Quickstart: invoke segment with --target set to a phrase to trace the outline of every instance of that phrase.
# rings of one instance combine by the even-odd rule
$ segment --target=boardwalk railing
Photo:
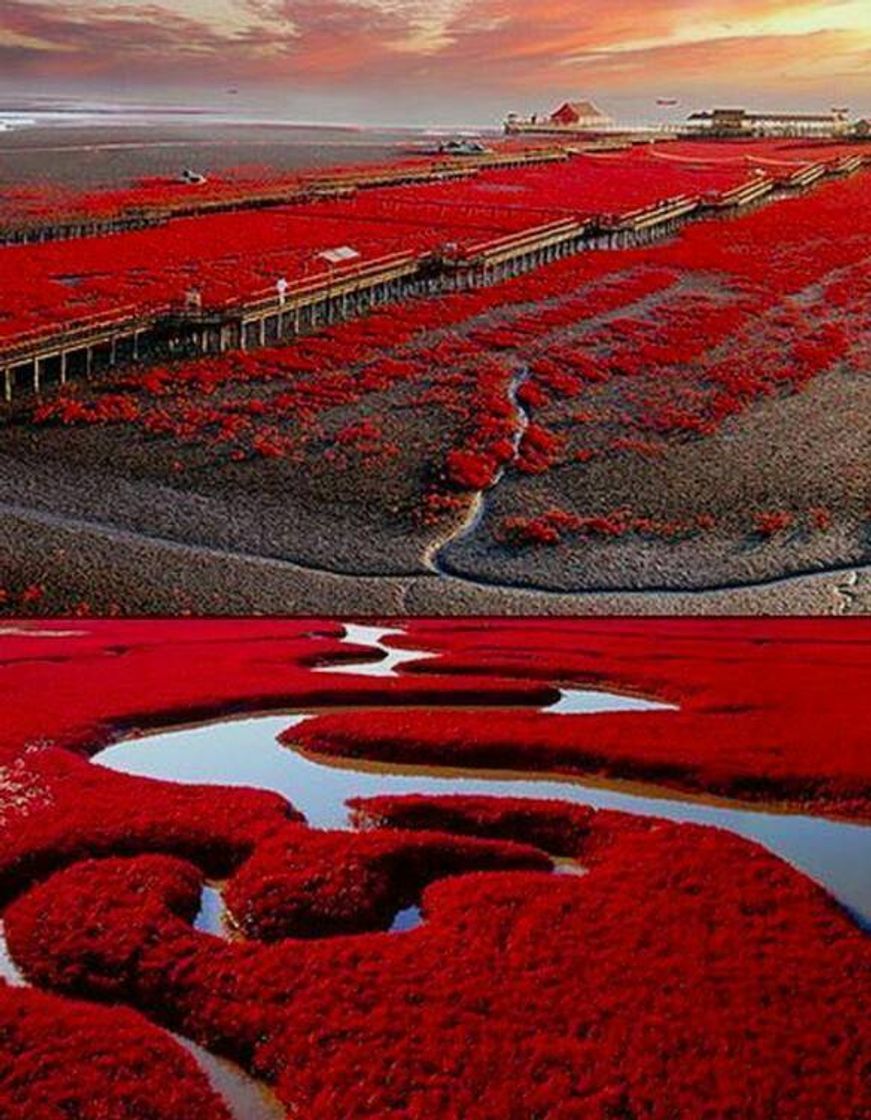
[[[801,167],[788,175],[775,180],[777,186],[786,189],[803,189],[812,185],[822,178],[834,173],[835,165],[818,162]]]
[[[730,209],[746,207],[769,195],[775,188],[775,181],[766,175],[758,175],[751,180],[723,192],[713,194],[705,199],[704,204],[705,208],[716,211],[722,211]]]

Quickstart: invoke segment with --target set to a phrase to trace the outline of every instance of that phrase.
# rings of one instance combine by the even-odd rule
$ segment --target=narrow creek
[[[254,787],[276,791],[293,803],[316,828],[347,828],[347,798],[392,794],[460,794],[557,799],[609,809],[719,827],[757,842],[822,884],[861,924],[871,926],[871,827],[814,816],[691,797],[660,786],[529,773],[518,774],[502,771],[478,771],[326,759],[278,743],[277,735],[311,717],[311,713],[286,713],[220,721],[150,734],[110,746],[95,756],[95,763],[120,772],[182,782]],[[550,709],[555,719],[566,713],[642,709],[645,701],[603,694],[598,706],[592,693],[576,690]]]
[[[518,394],[521,387],[529,377],[528,368],[524,365],[516,370],[509,382],[507,394],[515,416],[515,425],[512,437],[513,455],[510,461],[499,468],[489,485],[475,494],[465,518],[449,535],[431,546],[425,556],[425,563],[429,569],[441,575],[454,575],[444,560],[445,553],[452,547],[475,533],[486,513],[487,495],[495,489],[517,457],[523,437],[530,423],[530,415],[520,400]]]
[[[221,1097],[234,1120],[284,1120],[286,1113],[285,1109],[267,1086],[254,1078],[233,1062],[212,1053],[190,1039],[155,1025],[155,1029],[170,1036],[193,1057],[216,1093]],[[4,980],[13,987],[22,988],[31,986],[11,958],[6,940],[4,925],[0,919],[0,980]],[[198,928],[207,929],[208,925],[201,925],[198,920]],[[219,901],[219,909],[223,910],[223,904]]]

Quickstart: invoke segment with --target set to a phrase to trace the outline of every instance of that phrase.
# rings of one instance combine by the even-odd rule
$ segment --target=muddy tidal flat
[[[771,199],[726,217],[699,216],[647,244],[592,249],[471,290],[407,297],[367,314],[246,351],[104,364],[89,382],[75,368],[62,389],[51,358],[34,398],[25,365],[12,370],[13,400],[0,419],[0,608],[14,613],[287,612],[359,608],[376,613],[864,613],[870,605],[869,258],[871,170],[844,176],[831,170],[856,147],[781,141],[742,145],[679,141],[667,146],[480,171],[458,180],[389,185],[284,205],[174,218],[152,228],[0,249],[8,266],[0,286],[0,346],[133,302],[145,311],[174,305],[195,282],[206,306],[227,307],[285,276],[295,283],[317,276],[323,252],[342,244],[368,263],[401,252],[438,255],[444,244],[482,246],[585,207],[594,221],[608,199],[627,208],[655,204],[666,188],[710,199],[775,166],[826,165],[830,175],[808,190],[772,192]],[[244,193],[325,168],[397,167],[422,135],[190,119],[182,122],[18,127],[0,133],[0,178],[10,189],[3,220],[32,220],[42,206],[107,213],[178,197],[178,165],[197,164],[214,178],[201,189]]]

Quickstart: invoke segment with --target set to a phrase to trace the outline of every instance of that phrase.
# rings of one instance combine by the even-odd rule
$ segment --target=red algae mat
[[[314,829],[284,798],[265,790],[189,785],[114,773],[88,760],[106,744],[139,730],[265,710],[314,712],[293,737],[318,752],[473,768],[602,772],[735,797],[801,803],[803,811],[868,818],[870,760],[863,717],[871,669],[871,625],[857,621],[408,621],[387,643],[437,655],[403,664],[390,677],[318,673],[318,667],[376,658],[374,649],[349,645],[341,622],[308,620],[71,622],[8,625],[0,635],[4,719],[0,732],[0,915],[19,987],[0,981],[0,1118],[44,1120],[225,1120],[233,1111],[170,1031],[238,1064],[274,1093],[279,1113],[322,1120],[534,1120],[862,1120],[870,1115],[868,1001],[871,991],[871,942],[853,920],[815,883],[755,844],[721,830],[556,801],[474,796],[380,796],[354,800],[349,829]],[[551,717],[541,714],[566,687],[608,689],[670,703],[676,710]],[[195,926],[206,882],[219,889],[234,929],[218,937]],[[391,933],[397,911],[420,906],[421,925]]]

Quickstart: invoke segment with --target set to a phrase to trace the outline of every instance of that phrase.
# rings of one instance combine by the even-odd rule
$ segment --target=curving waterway
[[[530,414],[519,399],[519,390],[529,377],[528,367],[524,366],[514,372],[507,387],[507,396],[514,415],[514,428],[511,438],[513,453],[512,459],[506,464],[500,466],[491,482],[484,488],[476,492],[464,519],[447,537],[431,546],[427,551],[425,560],[429,569],[441,575],[455,576],[446,560],[447,550],[473,536],[483,521],[487,510],[487,498],[498,485],[518,457],[523,437],[530,423]]]
[[[871,827],[797,813],[768,811],[739,804],[691,797],[657,786],[503,771],[475,771],[327,759],[278,743],[279,734],[311,717],[307,714],[289,713],[219,721],[144,735],[106,748],[95,757],[96,763],[124,773],[182,782],[251,787],[279,792],[301,811],[314,827],[343,828],[348,826],[347,798],[392,794],[457,794],[560,799],[570,802],[722,828],[759,843],[820,883],[860,922],[871,927]],[[586,711],[596,710],[585,692]],[[612,699],[604,693],[603,704]],[[635,699],[620,697],[615,702]]]
[[[871,927],[871,826],[794,812],[770,810],[757,804],[690,796],[664,786],[545,774],[471,770],[320,757],[277,741],[279,735],[317,713],[292,711],[249,717],[207,721],[190,726],[138,735],[111,745],[94,756],[94,762],[120,772],[180,782],[252,787],[278,792],[299,809],[314,827],[341,828],[348,827],[347,799],[385,794],[462,794],[553,799],[722,828],[759,843],[820,883],[863,925]],[[365,672],[370,675],[395,676],[398,665],[434,655],[430,651],[393,649],[384,641],[401,629],[347,624],[343,641],[368,647],[373,654],[364,661],[320,667],[319,672]],[[547,709],[556,720],[568,714],[674,709],[672,705],[607,690],[563,689],[559,700]]]

